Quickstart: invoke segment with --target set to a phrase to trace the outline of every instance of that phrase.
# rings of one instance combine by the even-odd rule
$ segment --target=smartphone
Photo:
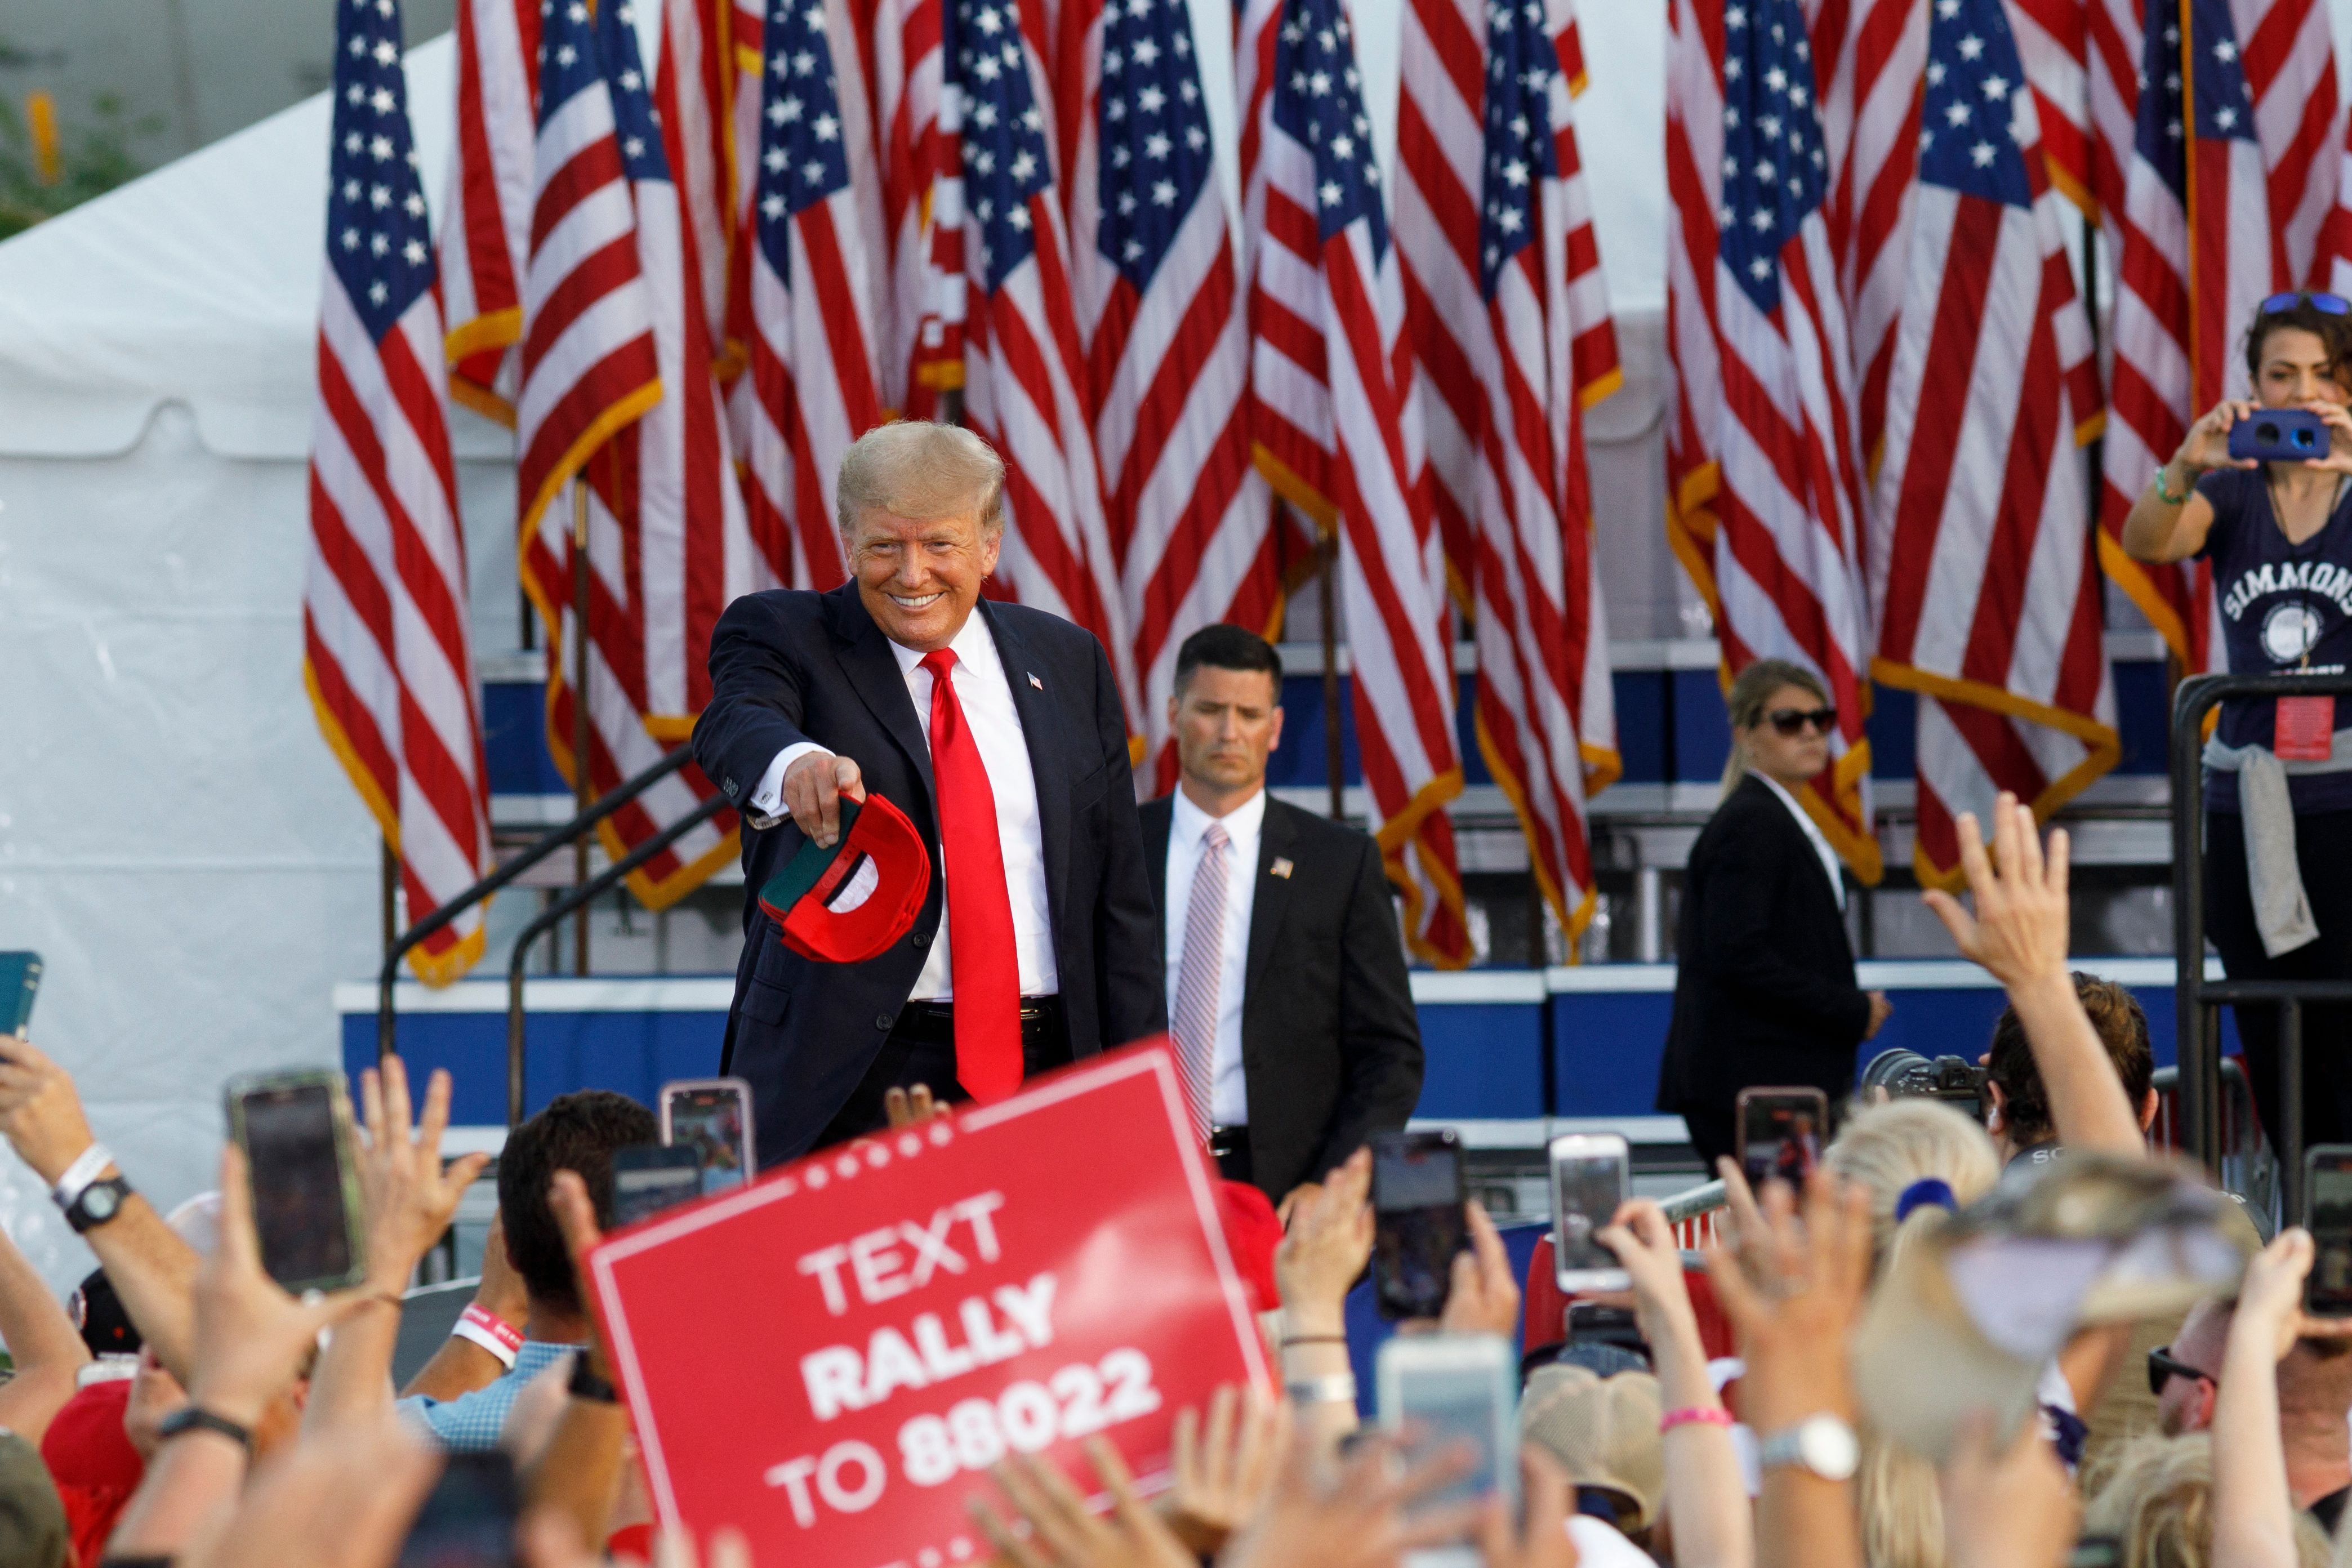
[[[500,1449],[485,1453],[451,1453],[441,1476],[416,1515],[397,1560],[399,1568],[506,1568],[516,1562],[514,1540],[520,1500],[511,1458]]]
[[[1470,1246],[1464,1200],[1461,1149],[1457,1135],[1450,1130],[1386,1133],[1373,1139],[1372,1199],[1376,1223],[1372,1263],[1377,1304],[1382,1316],[1391,1320],[1439,1317],[1449,1291],[1453,1258]]]
[[[24,1038],[39,985],[43,963],[38,953],[27,951],[0,952],[0,1034]]]
[[[621,1148],[613,1155],[614,1229],[641,1221],[702,1194],[702,1169],[697,1152],[693,1147],[646,1144]]]
[[[1609,1226],[1628,1194],[1630,1158],[1626,1139],[1617,1134],[1569,1134],[1552,1140],[1549,1150],[1554,1218],[1553,1241],[1557,1283],[1564,1292],[1622,1290],[1630,1288],[1630,1278],[1611,1252],[1592,1238],[1597,1231]]]
[[[2258,408],[2252,416],[2236,420],[2229,430],[2228,449],[2231,458],[2270,461],[2302,461],[2326,457],[2330,449],[2330,433],[2325,421],[2315,413],[2297,408]]]
[[[308,1069],[235,1077],[225,1089],[230,1137],[244,1151],[263,1269],[289,1291],[331,1290],[358,1284],[367,1270],[364,1212],[358,1184],[355,1124],[345,1076],[337,1069]]]
[[[1410,1457],[1467,1444],[1474,1457],[1470,1470],[1450,1485],[1416,1500],[1414,1512],[1500,1494],[1511,1519],[1518,1516],[1517,1357],[1508,1340],[1495,1335],[1397,1335],[1381,1343],[1376,1360],[1379,1418],[1385,1431],[1403,1434]],[[1482,1560],[1474,1545],[1465,1542],[1405,1554],[1407,1568],[1476,1568]]]
[[[1760,1192],[1764,1181],[1778,1177],[1801,1191],[1819,1160],[1827,1124],[1827,1099],[1818,1087],[1753,1087],[1740,1090],[1736,1102],[1736,1139],[1738,1161],[1750,1188]]]
[[[2315,1242],[2315,1258],[2305,1285],[2305,1310],[2313,1316],[2336,1318],[2352,1317],[2352,1144],[2316,1144],[2305,1152],[2305,1224]]]
[[[664,1084],[658,1098],[663,1143],[696,1149],[702,1170],[702,1192],[711,1194],[743,1184],[756,1168],[749,1084],[744,1079],[732,1077],[700,1080],[678,1080]]]

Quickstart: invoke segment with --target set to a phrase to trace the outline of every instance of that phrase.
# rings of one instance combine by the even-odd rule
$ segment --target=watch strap
[[[191,1403],[168,1414],[158,1423],[157,1433],[160,1440],[167,1440],[190,1431],[200,1430],[214,1432],[236,1441],[250,1456],[254,1443],[249,1429],[240,1424]]]
[[[55,1200],[61,1208],[69,1208],[83,1191],[95,1182],[107,1165],[114,1163],[114,1158],[104,1143],[93,1141],[62,1173],[52,1189]]]
[[[90,1182],[79,1192],[70,1202],[62,1205],[68,1226],[78,1234],[84,1234],[118,1217],[132,1190],[125,1179],[119,1175]],[[93,1212],[90,1201],[93,1195],[103,1193],[111,1196],[111,1205],[102,1214]]]

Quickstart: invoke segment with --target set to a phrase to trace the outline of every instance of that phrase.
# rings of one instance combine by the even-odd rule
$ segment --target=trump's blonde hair
[[[1004,465],[993,448],[978,435],[957,426],[905,419],[876,426],[856,440],[843,457],[838,475],[836,505],[837,525],[844,537],[854,535],[861,517],[877,510],[918,521],[957,515],[976,508],[982,534],[995,534],[1003,525]]]

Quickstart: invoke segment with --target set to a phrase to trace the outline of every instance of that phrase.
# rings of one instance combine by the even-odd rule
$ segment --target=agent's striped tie
[[[1173,1031],[1196,1133],[1205,1146],[1213,1127],[1211,1111],[1227,885],[1228,837],[1221,823],[1212,823],[1204,835],[1202,851],[1192,879],[1181,963]]]

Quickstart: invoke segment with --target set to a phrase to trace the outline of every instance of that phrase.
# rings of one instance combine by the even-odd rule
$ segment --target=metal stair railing
[[[523,1120],[525,1041],[524,967],[531,943],[562,920],[621,883],[630,874],[694,828],[733,804],[716,792],[698,806],[588,881],[573,889],[533,919],[516,938],[508,974],[508,1124],[510,1128]]]
[[[2221,1177],[2224,1153],[2219,1005],[2274,1003],[2279,1006],[2279,1127],[2267,1129],[2276,1157],[2283,1223],[2300,1222],[2303,1199],[2303,1026],[2305,1004],[2352,1001],[2352,976],[2330,981],[2205,980],[2203,962],[2206,943],[2201,756],[2205,716],[2229,698],[2352,694],[2352,676],[2289,674],[2201,676],[2182,681],[2175,694],[2170,753],[2177,1026],[2182,1148]]]
[[[470,908],[492,896],[559,850],[568,847],[656,784],[691,763],[690,746],[682,745],[583,808],[566,823],[549,831],[515,856],[409,927],[388,947],[379,973],[378,1060],[395,1053],[395,985],[401,961],[423,941],[445,928]],[[528,942],[517,942],[518,956],[528,949]],[[709,812],[689,818],[689,823],[703,821]]]

